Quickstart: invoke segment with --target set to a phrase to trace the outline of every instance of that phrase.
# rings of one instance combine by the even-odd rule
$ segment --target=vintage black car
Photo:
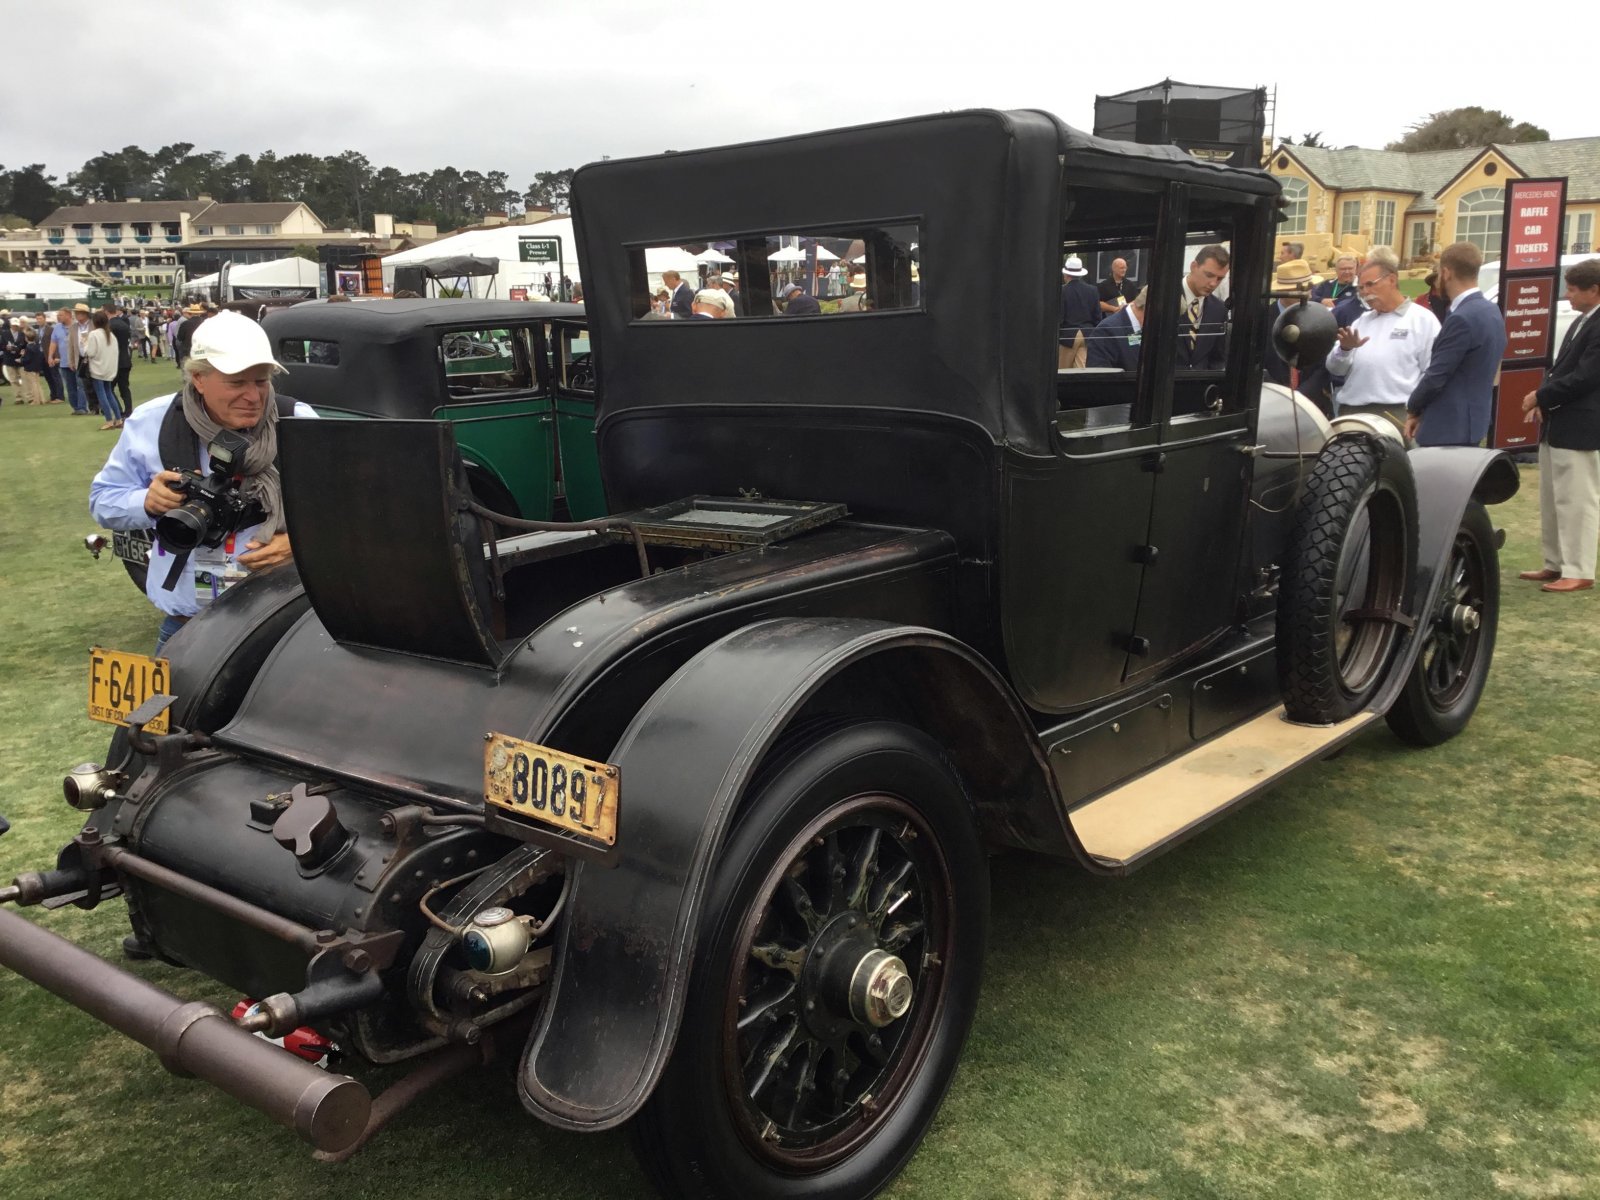
[[[87,763],[67,777],[67,799],[90,816],[52,869],[20,875],[0,901],[92,905],[121,892],[140,947],[224,981],[258,1003],[236,1019],[158,990],[0,906],[0,961],[295,1130],[327,1157],[345,1157],[423,1085],[482,1062],[489,1044],[517,1056],[520,1100],[533,1117],[576,1132],[634,1123],[645,1169],[668,1196],[860,1198],[883,1187],[919,1144],[955,1071],[980,993],[992,850],[1028,851],[1101,876],[1127,873],[1379,722],[1424,747],[1461,731],[1478,703],[1495,645],[1498,543],[1484,507],[1516,492],[1515,464],[1487,450],[1413,449],[1382,421],[1325,422],[1302,398],[1262,383],[1263,315],[1279,188],[1267,174],[1212,166],[1169,148],[1105,142],[1023,111],[967,112],[583,168],[573,186],[596,363],[605,388],[596,433],[610,519],[487,539],[452,425],[435,421],[283,422],[283,481],[298,570],[270,571],[232,589],[170,641],[167,663],[99,658],[90,685],[102,718],[122,721],[104,768]],[[1135,250],[1149,266],[1149,308],[1120,369],[1057,369],[1059,263]],[[649,248],[724,246],[742,281],[734,319],[659,320],[650,310]],[[849,311],[774,316],[773,291],[824,241],[859,263],[865,300]],[[377,1107],[355,1077],[320,1070],[257,1038],[303,1027],[338,1042],[349,1064],[416,1064]],[[1230,248],[1231,316],[1203,331],[1179,318],[1194,243]],[[1202,336],[1222,338],[1219,367],[1178,367]],[[1308,317],[1281,344],[1307,355],[1321,333]]]

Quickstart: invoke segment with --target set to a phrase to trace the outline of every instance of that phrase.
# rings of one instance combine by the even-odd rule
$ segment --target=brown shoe
[[[1520,572],[1517,578],[1527,581],[1545,582],[1560,579],[1560,571],[1545,569],[1538,569]]]
[[[1546,583],[1540,589],[1545,592],[1557,592],[1562,593],[1583,591],[1593,588],[1595,582],[1591,579],[1567,578],[1562,578]]]

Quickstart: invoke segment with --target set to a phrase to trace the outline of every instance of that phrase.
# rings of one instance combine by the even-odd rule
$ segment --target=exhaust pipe
[[[0,909],[0,963],[155,1052],[169,1072],[202,1079],[288,1128],[320,1152],[336,1153],[351,1146],[362,1136],[371,1115],[372,1099],[362,1084],[346,1076],[330,1073],[238,1028],[225,1014],[204,1002],[186,1002],[110,964],[94,954],[8,910]]]

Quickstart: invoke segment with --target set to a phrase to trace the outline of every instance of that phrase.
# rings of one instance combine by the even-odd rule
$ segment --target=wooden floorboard
[[[1366,711],[1333,726],[1307,726],[1288,723],[1280,706],[1093,800],[1070,814],[1073,825],[1088,853],[1108,864],[1125,864],[1257,792],[1380,717]]]

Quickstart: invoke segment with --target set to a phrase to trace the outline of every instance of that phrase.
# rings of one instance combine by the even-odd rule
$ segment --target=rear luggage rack
[[[693,496],[671,503],[626,514],[648,544],[731,552],[769,545],[834,522],[848,515],[845,504],[746,498]]]

